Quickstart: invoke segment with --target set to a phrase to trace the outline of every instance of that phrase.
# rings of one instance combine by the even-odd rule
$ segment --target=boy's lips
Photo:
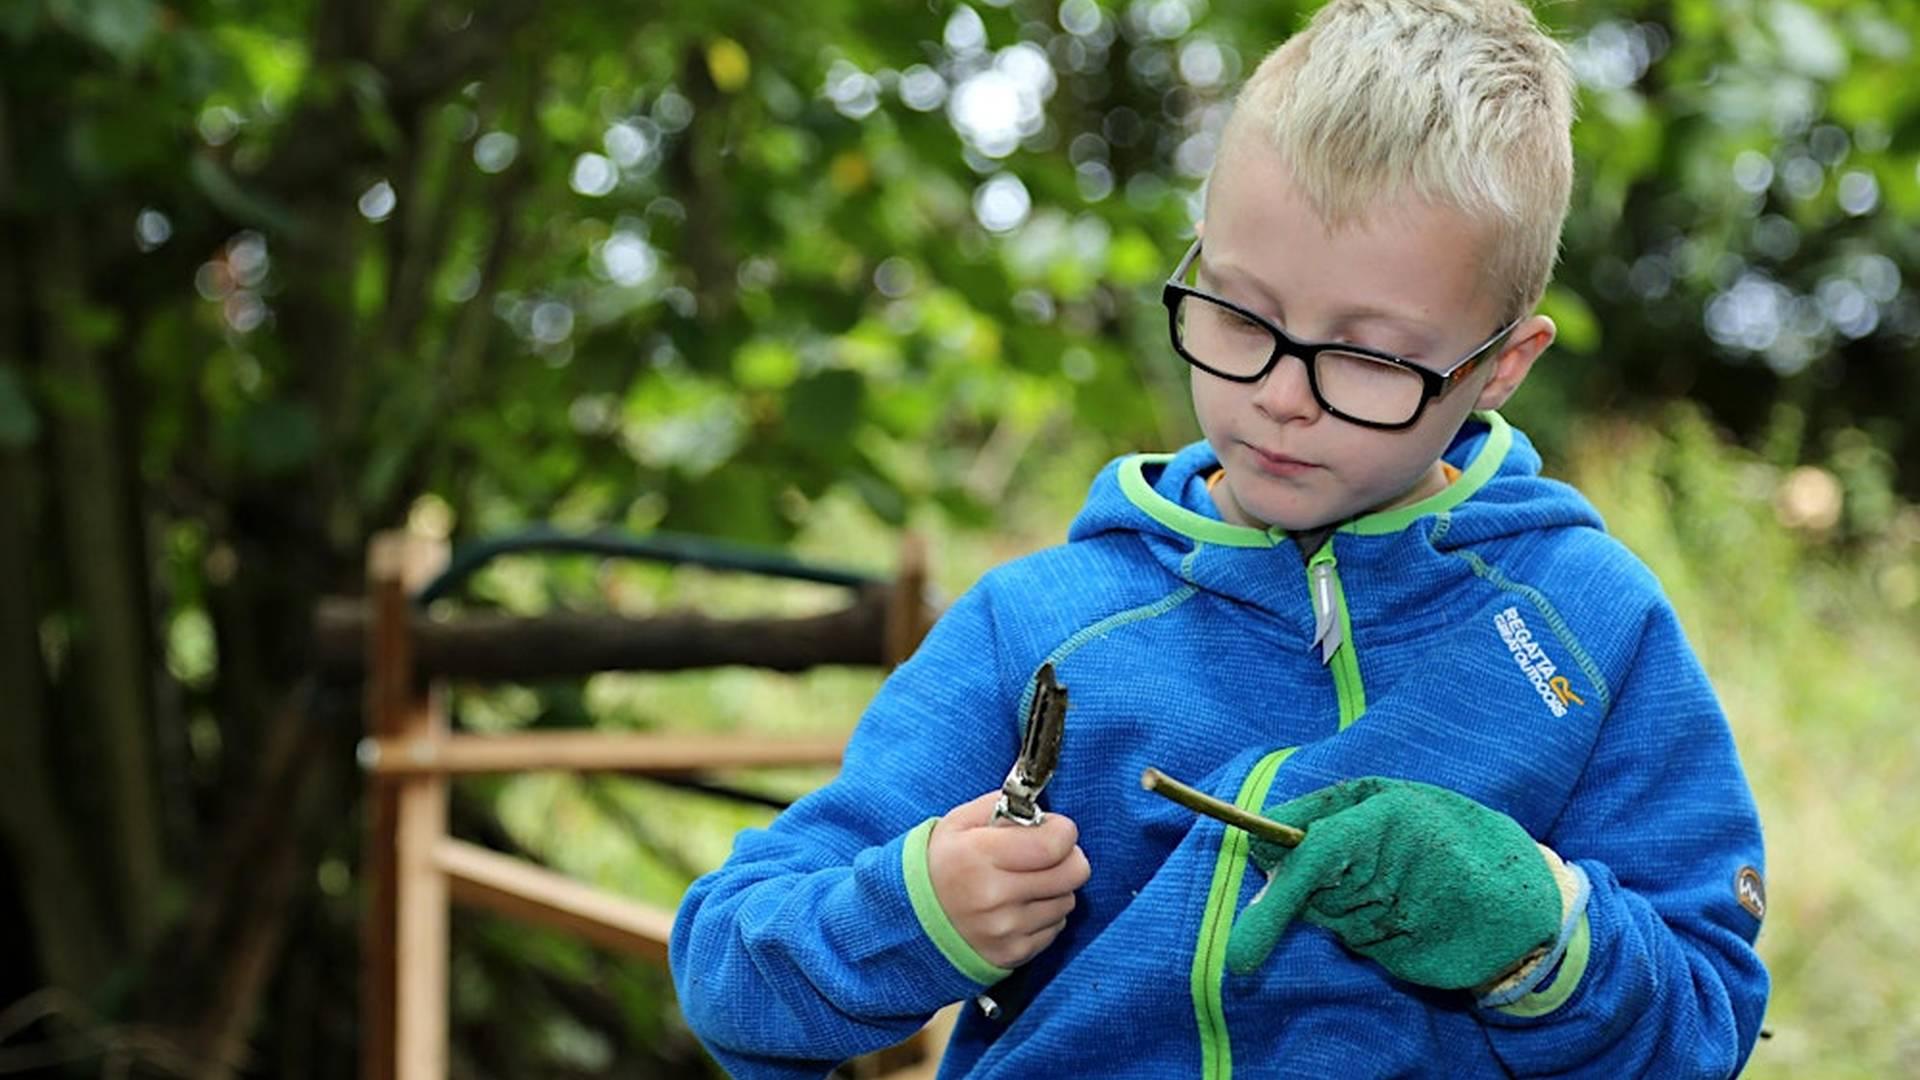
[[[1287,455],[1268,451],[1246,443],[1252,454],[1255,465],[1263,471],[1277,476],[1290,477],[1297,476],[1320,466]]]

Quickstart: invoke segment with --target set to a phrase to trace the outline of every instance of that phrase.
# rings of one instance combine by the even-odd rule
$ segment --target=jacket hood
[[[1206,488],[1206,479],[1218,466],[1217,456],[1203,440],[1173,453],[1128,455],[1111,462],[1094,480],[1086,502],[1070,528],[1069,539],[1077,541],[1113,533],[1136,534],[1170,572],[1198,586],[1265,607],[1297,610],[1302,554],[1285,530],[1237,526],[1223,521]],[[1418,570],[1422,559],[1517,534],[1568,528],[1604,528],[1598,513],[1572,486],[1540,476],[1541,459],[1529,440],[1495,412],[1479,412],[1465,423],[1442,457],[1462,472],[1446,489],[1411,505],[1350,519],[1333,534],[1334,550],[1344,573],[1350,569],[1369,574],[1398,569],[1400,578]],[[1286,578],[1279,595],[1269,595],[1268,578]]]

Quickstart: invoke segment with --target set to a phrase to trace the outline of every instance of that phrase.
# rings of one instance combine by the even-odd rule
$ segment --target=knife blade
[[[1068,689],[1057,682],[1053,665],[1049,662],[1042,665],[1035,677],[1034,692],[1028,712],[1020,751],[1004,782],[992,816],[992,822],[1008,821],[1025,826],[1038,825],[1044,818],[1044,811],[1038,806],[1038,798],[1057,770],[1064,734],[1064,721],[1068,703]]]

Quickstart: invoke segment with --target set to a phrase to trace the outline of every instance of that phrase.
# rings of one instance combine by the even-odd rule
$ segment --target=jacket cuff
[[[1011,970],[996,966],[979,955],[954,926],[938,901],[931,879],[926,850],[938,819],[930,817],[905,835],[902,851],[902,872],[910,903],[923,931],[957,972],[983,987],[997,983],[1011,974]]]
[[[1592,882],[1576,863],[1566,862],[1565,869],[1575,878],[1575,892],[1553,946],[1531,972],[1514,984],[1479,997],[1476,1002],[1480,1007],[1495,1009],[1514,1017],[1529,1018],[1545,1015],[1560,1007],[1573,994],[1585,972],[1590,954],[1591,930],[1587,912]]]

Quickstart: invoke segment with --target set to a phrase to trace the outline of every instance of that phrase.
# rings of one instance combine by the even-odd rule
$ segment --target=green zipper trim
[[[1310,603],[1314,603],[1312,575],[1314,566],[1324,564],[1328,566],[1333,585],[1334,599],[1341,626],[1341,642],[1329,662],[1339,706],[1340,730],[1344,730],[1366,711],[1366,698],[1357,658],[1357,647],[1354,641],[1350,614],[1333,549],[1334,545],[1330,538],[1309,561],[1307,571]]]
[[[1202,1077],[1206,1080],[1228,1080],[1232,1072],[1231,1050],[1222,993],[1227,943],[1247,865],[1249,835],[1241,829],[1229,826],[1223,830],[1191,971],[1191,992],[1194,1003],[1202,1058]],[[1266,755],[1253,766],[1235,798],[1236,806],[1257,813],[1262,809],[1280,765],[1298,748],[1286,747]]]
[[[1263,530],[1230,524],[1187,509],[1156,492],[1143,474],[1148,465],[1163,465],[1173,459],[1173,453],[1135,454],[1121,461],[1117,474],[1123,494],[1144,513],[1180,535],[1221,546],[1241,548],[1273,548],[1289,538],[1285,530],[1275,527]],[[1404,507],[1359,517],[1340,527],[1339,531],[1359,535],[1383,535],[1401,531],[1422,516],[1445,512],[1470,498],[1494,476],[1513,445],[1512,427],[1495,411],[1482,411],[1472,414],[1490,427],[1486,440],[1459,478],[1439,493]]]

